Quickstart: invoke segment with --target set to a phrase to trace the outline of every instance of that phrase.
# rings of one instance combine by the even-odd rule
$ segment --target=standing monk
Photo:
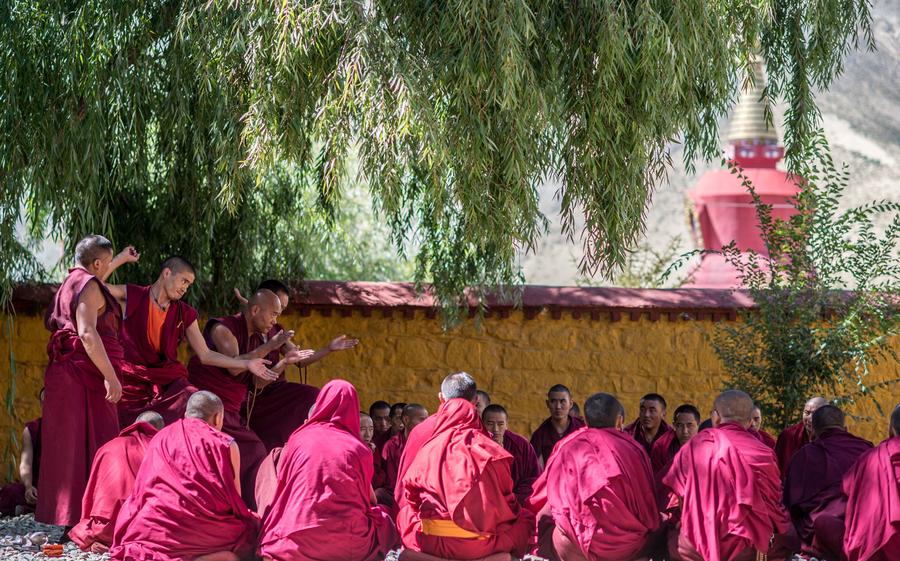
[[[213,392],[222,399],[225,412],[223,431],[234,439],[239,448],[241,456],[241,481],[245,499],[251,508],[255,508],[254,492],[256,471],[268,450],[255,432],[246,426],[241,417],[241,405],[247,396],[249,386],[256,380],[275,381],[287,365],[308,358],[310,351],[292,350],[278,362],[279,350],[293,333],[275,330],[276,321],[281,309],[281,303],[277,296],[269,290],[260,290],[251,297],[245,311],[231,316],[210,319],[204,329],[204,337],[208,347],[227,356],[243,360],[265,358],[274,365],[271,370],[265,370],[263,376],[256,376],[242,368],[222,368],[204,365],[197,356],[192,357],[188,366],[190,381],[198,388]]]
[[[396,485],[401,457],[410,432],[419,424],[428,418],[428,412],[422,405],[415,403],[405,405],[401,416],[404,428],[401,432],[391,438],[385,445],[382,452],[382,458],[385,474],[385,483],[383,489],[376,489],[379,500],[382,504],[392,505],[394,501],[390,500],[393,496]]]
[[[790,528],[790,521],[781,502],[781,481],[773,452],[748,432],[753,405],[752,399],[744,392],[729,389],[716,398],[712,417],[714,428],[699,433],[680,450],[663,482],[680,502],[680,513],[676,514],[677,524],[670,533],[669,548],[671,559],[689,561],[755,561],[758,553],[768,554],[770,560],[785,558],[783,552],[769,549],[773,534],[781,540]]]
[[[795,454],[788,468],[784,491],[784,501],[801,542],[801,554],[836,561],[843,561],[843,541],[846,500],[841,488],[844,475],[864,452],[872,449],[872,443],[849,433],[846,428],[844,414],[837,406],[825,405],[815,411],[812,417],[813,440]]]
[[[372,472],[371,450],[359,440],[359,401],[355,387],[343,380],[332,380],[321,389],[309,420],[292,435],[283,451],[278,470],[278,482],[271,508],[263,521],[260,542],[260,554],[266,561],[316,561],[320,560],[371,561],[383,558],[397,543],[397,534],[387,511],[375,504],[371,486]]]
[[[92,235],[80,240],[75,249],[75,264],[57,291],[46,319],[46,326],[52,333],[47,349],[49,361],[45,374],[45,404],[42,423],[43,443],[42,471],[38,489],[38,499],[35,519],[41,522],[70,527],[81,519],[81,503],[92,461],[97,450],[118,434],[118,418],[115,405],[122,395],[118,369],[124,355],[118,337],[121,308],[103,283],[114,268],[128,259],[134,249],[129,248],[114,259],[112,242],[102,236]]]
[[[482,417],[483,424],[494,440],[513,456],[511,471],[514,487],[514,493],[520,505],[524,506],[527,499],[532,493],[534,483],[540,474],[540,468],[536,453],[528,440],[508,429],[508,414],[505,408],[496,404],[490,404],[483,410]]]
[[[540,465],[545,466],[557,442],[578,429],[584,427],[584,422],[578,418],[570,415],[572,404],[571,392],[566,386],[558,384],[551,387],[548,393],[546,402],[550,415],[534,432],[531,437],[530,442],[534,448],[539,460]]]
[[[631,436],[622,432],[626,414],[620,402],[610,394],[598,393],[589,397],[585,403],[587,426],[562,440],[535,485],[535,491],[527,507],[537,514],[539,531],[538,556],[561,561],[625,561],[644,559],[660,538],[660,516],[656,506],[653,478],[647,453]]]
[[[751,420],[750,432],[770,448],[775,449],[776,445],[776,440],[768,433],[762,429],[762,415],[761,408],[754,404],[753,414]]]
[[[408,557],[415,560],[415,551],[443,559],[471,560],[499,554],[496,559],[511,559],[510,555],[522,557],[532,534],[533,520],[531,513],[520,508],[514,494],[510,468],[513,457],[487,435],[475,409],[476,383],[468,374],[458,373],[445,379],[441,387],[441,405],[437,414],[414,429],[410,436],[401,466],[401,480],[396,491],[403,494],[397,519],[397,524],[404,546],[413,552]],[[460,396],[446,400],[447,395]],[[412,438],[418,432],[422,438]]]
[[[633,436],[636,441],[642,445],[651,459],[651,466],[655,472],[664,467],[668,457],[667,450],[675,439],[674,431],[665,421],[667,405],[665,400],[660,394],[650,393],[641,398],[639,405],[639,418],[624,428],[624,432]]]
[[[872,450],[864,453],[844,477],[842,487],[847,499],[845,531],[843,546],[849,561],[900,561],[900,403],[892,411],[888,438]]]
[[[266,369],[263,359],[237,360],[209,349],[198,326],[198,312],[182,299],[195,280],[195,270],[192,264],[181,256],[172,256],[164,261],[157,279],[151,286],[128,285],[106,285],[125,310],[120,335],[125,354],[122,366],[123,380],[123,396],[118,405],[120,426],[126,426],[142,411],[151,410],[162,414],[165,423],[170,424],[183,416],[188,398],[196,389],[188,383],[188,371],[178,358],[178,346],[186,339],[200,362],[206,365],[247,370],[260,377]]]
[[[189,398],[184,418],[160,431],[151,441],[137,475],[132,493],[122,507],[116,523],[110,558],[117,561],[151,560],[156,561],[238,561],[252,556],[260,520],[242,502],[238,476],[240,457],[233,439],[221,432],[224,420],[224,408],[221,400],[210,392],[198,391]]]
[[[829,403],[822,397],[817,396],[808,400],[804,406],[801,422],[782,431],[778,438],[774,449],[782,478],[786,477],[789,464],[792,457],[799,449],[810,441],[812,436],[812,430],[811,421],[813,413],[820,407]]]
[[[156,412],[149,411],[140,414],[134,423],[120,432],[118,437],[111,440],[97,451],[82,504],[82,520],[69,532],[69,536],[82,550],[97,553],[106,553],[112,542],[115,523],[122,504],[131,494],[135,479],[151,439],[164,425],[162,417]]]

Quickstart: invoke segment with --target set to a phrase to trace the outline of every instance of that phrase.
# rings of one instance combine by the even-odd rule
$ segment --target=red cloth
[[[631,436],[615,429],[601,429],[583,428],[558,443],[553,455],[535,484],[534,494],[528,502],[528,508],[537,515],[547,504],[556,527],[578,546],[584,556],[591,561],[620,561],[633,558],[645,547],[651,536],[660,526],[660,517],[656,506],[653,477],[648,456],[641,445]]]
[[[264,518],[260,542],[260,555],[279,561],[318,561],[322,560],[367,561],[381,558],[396,544],[396,532],[386,510],[371,503],[372,451],[359,438],[359,401],[356,391],[350,383],[342,380],[333,380],[324,386],[318,396],[314,412],[306,424],[293,434],[285,447],[279,464],[278,483],[270,510]]]
[[[244,405],[244,415],[248,422],[248,426],[257,434],[268,450],[284,446],[292,433],[306,421],[309,409],[315,402],[319,389],[313,386],[285,381],[283,374],[281,379],[272,383],[258,391],[249,395]]]
[[[731,561],[751,548],[767,553],[772,534],[783,534],[788,530],[790,522],[781,502],[781,484],[774,453],[741,425],[726,423],[716,428],[700,432],[679,451],[668,474],[664,477],[664,484],[677,496],[681,498],[680,533],[705,561]]]
[[[0,487],[0,516],[12,516],[16,514],[17,507],[24,507],[26,512],[33,512],[33,506],[27,503],[25,497],[26,489],[24,483],[12,482]],[[39,480],[41,448],[41,417],[28,422],[25,426],[29,433],[31,439],[33,452],[32,463],[32,485],[37,487]]]
[[[632,436],[645,450],[649,456],[651,461],[651,466],[654,472],[663,468],[674,457],[674,453],[670,454],[672,442],[677,440],[674,429],[662,420],[658,430],[652,441],[647,441],[640,424],[640,418],[623,428],[623,432]]]
[[[32,462],[32,486],[37,487],[39,481],[42,450],[42,418],[40,417],[26,423],[25,427],[28,431],[31,439],[33,453]]]
[[[392,437],[390,429],[382,433],[375,432],[373,436],[373,442],[376,447],[376,455],[380,458],[384,446]]]
[[[651,467],[655,475],[663,476],[660,474],[666,470],[672,463],[677,453],[680,449],[681,445],[673,430],[670,437],[672,438],[667,437],[657,440],[651,448],[650,456]]]
[[[774,450],[776,446],[777,442],[770,434],[763,430],[756,430],[752,428],[748,431],[764,444],[770,448]]]
[[[802,422],[783,430],[778,437],[774,450],[777,458],[778,464],[782,478],[786,477],[789,464],[791,459],[798,450],[810,441],[808,434]]]
[[[842,429],[833,429],[827,431],[818,438],[800,449],[794,456],[789,466],[784,489],[784,501],[801,541],[803,553],[815,557],[825,557],[822,552],[813,547],[815,521],[821,514],[842,516],[846,506],[846,501],[841,489],[843,477],[861,455],[872,448],[872,443],[853,435]]]
[[[278,447],[271,450],[270,452],[261,463],[256,477],[255,488],[256,510],[260,517],[264,517],[268,509],[271,505],[275,492],[277,484],[278,467],[283,448]]]
[[[842,484],[847,500],[844,548],[849,561],[900,561],[900,435],[884,440],[878,447],[863,454],[845,476]]]
[[[524,505],[526,500],[531,496],[534,484],[541,472],[536,453],[529,441],[522,436],[508,430],[504,432],[503,448],[512,455],[511,476],[513,480],[514,493],[520,505]]]
[[[101,281],[82,268],[72,268],[56,293],[45,325],[52,333],[47,349],[49,360],[44,379],[45,389],[42,424],[43,443],[41,473],[38,489],[38,503],[35,517],[39,522],[67,526],[75,525],[81,518],[81,502],[94,456],[99,448],[118,434],[118,418],[115,405],[107,401],[103,376],[88,356],[79,337],[76,322],[76,309],[82,292],[90,282],[96,282],[105,298],[105,307],[97,319],[96,328],[113,368],[119,373],[123,352],[118,336],[121,308]]]
[[[400,432],[392,437],[384,446],[382,452],[382,464],[385,476],[385,481],[383,487],[392,494],[396,487],[401,458],[407,439],[405,432]]]
[[[560,435],[553,426],[551,418],[547,418],[532,434],[530,441],[539,459],[541,459],[545,465],[551,455],[555,445],[561,440],[586,425],[580,418],[569,415],[570,422],[568,427],[564,433]]]
[[[240,557],[251,554],[258,527],[258,517],[247,509],[236,489],[230,455],[231,438],[199,419],[185,418],[161,430],[151,441],[137,475],[131,496],[124,503],[117,519],[110,558],[121,561],[143,560],[162,561],[181,561],[216,552],[232,551]]]
[[[138,422],[121,431],[118,437],[111,440],[99,449],[95,457],[82,505],[82,520],[70,530],[69,534],[73,541],[83,550],[87,551],[95,541],[108,547],[112,544],[115,521],[123,503],[131,494],[134,482],[147,448],[157,429],[145,422]]]
[[[405,472],[401,461],[402,482],[397,486],[404,494],[397,520],[403,544],[410,549],[449,559],[475,559],[497,553],[509,552],[518,557],[524,554],[533,531],[533,514],[519,507],[513,492],[513,484],[510,472],[512,456],[491,439],[484,429],[472,402],[457,398],[443,402],[429,427],[431,434],[411,458]],[[484,538],[456,538],[427,535],[422,531],[422,520],[450,520],[464,530],[479,534]],[[411,451],[409,445],[418,445],[412,438],[424,422],[411,433],[404,456]]]

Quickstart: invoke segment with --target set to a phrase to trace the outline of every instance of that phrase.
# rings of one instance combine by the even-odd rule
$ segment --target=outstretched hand
[[[247,370],[251,372],[255,376],[260,379],[266,381],[274,381],[278,379],[279,374],[273,371],[268,368],[269,360],[258,358],[249,360]]]
[[[353,339],[349,338],[345,335],[340,335],[340,336],[332,340],[327,347],[330,352],[333,352],[351,349],[358,345],[359,341],[358,339]]]
[[[269,340],[269,343],[273,349],[280,349],[284,345],[289,342],[290,342],[295,333],[293,330],[281,330],[274,336]]]
[[[133,246],[129,245],[122,250],[115,258],[116,261],[122,264],[129,263],[134,263],[139,261],[140,255]]]
[[[283,360],[288,364],[296,364],[307,360],[315,354],[315,351],[311,349],[293,349],[284,355]]]

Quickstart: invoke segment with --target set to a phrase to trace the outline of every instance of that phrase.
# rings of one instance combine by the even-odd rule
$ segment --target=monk
[[[95,457],[82,506],[83,519],[68,533],[72,540],[84,551],[90,551],[94,553],[106,553],[112,542],[115,522],[123,503],[131,494],[136,476],[150,442],[156,433],[164,427],[163,417],[155,412],[149,411],[140,414],[132,425],[121,431],[118,436],[99,449]]]
[[[672,492],[672,498],[680,504],[669,539],[670,559],[689,561],[754,561],[759,553],[768,554],[769,560],[784,559],[787,554],[779,547],[770,549],[770,540],[775,534],[777,543],[783,544],[791,523],[782,504],[779,472],[773,451],[748,432],[754,402],[746,393],[730,389],[716,398],[712,417],[714,428],[698,433],[678,453],[663,482]]]
[[[386,475],[383,461],[377,446],[374,441],[375,427],[373,420],[369,414],[360,411],[360,438],[369,448],[373,453],[373,470],[372,487],[377,490],[385,486],[386,482]],[[391,500],[389,504],[393,503],[391,495]]]
[[[474,405],[477,387],[473,378],[464,372],[445,377],[439,396],[441,403],[438,413],[416,427],[410,435],[401,465],[401,478],[397,490],[402,496],[397,522],[403,544],[411,553],[401,559],[416,559],[416,551],[442,559],[471,560],[498,554],[494,559],[510,560],[512,555],[520,558],[526,550],[532,531],[534,519],[530,512],[520,508],[513,492],[511,470],[512,456],[486,434]]]
[[[675,439],[674,431],[665,421],[667,405],[666,400],[660,395],[653,392],[642,397],[639,403],[639,418],[624,428],[624,432],[633,436],[637,442],[641,444],[651,459],[651,465],[655,473],[664,467],[668,458],[667,450]]]
[[[372,403],[369,409],[369,413],[374,425],[374,431],[373,442],[376,447],[376,454],[379,459],[381,456],[381,452],[384,446],[391,437],[391,405],[385,401],[380,400]]]
[[[845,425],[845,415],[840,409],[832,405],[824,405],[815,411],[812,417],[813,440],[796,452],[790,463],[784,489],[784,503],[788,510],[801,543],[801,551],[804,555],[836,561],[845,560],[842,546],[846,500],[841,488],[844,475],[863,454],[873,448],[872,443],[849,433]]]
[[[775,450],[782,478],[786,477],[790,460],[797,451],[811,440],[812,432],[811,422],[812,414],[820,407],[829,403],[822,397],[817,396],[810,399],[804,405],[801,422],[782,431],[777,440]]]
[[[484,411],[487,406],[491,405],[491,400],[490,396],[486,391],[482,390],[478,390],[477,392],[475,405],[479,416],[482,416]]]
[[[245,310],[237,315],[210,319],[204,328],[204,337],[208,347],[227,356],[243,360],[264,358],[274,365],[260,376],[241,368],[223,368],[206,365],[196,356],[192,357],[188,365],[190,382],[198,388],[212,392],[221,398],[225,409],[224,432],[233,438],[238,446],[241,454],[240,473],[244,497],[250,509],[255,508],[255,477],[260,464],[268,452],[266,446],[255,432],[241,418],[241,404],[248,396],[248,387],[256,380],[267,382],[276,381],[288,364],[295,364],[309,357],[311,352],[295,349],[279,360],[279,350],[286,342],[275,329],[277,318],[281,311],[281,302],[275,294],[268,290],[260,290],[251,297]]]
[[[520,505],[524,506],[527,499],[532,494],[533,485],[540,473],[540,468],[536,453],[528,440],[508,429],[508,412],[503,406],[496,404],[489,404],[482,413],[482,421],[495,442],[499,444],[512,455],[511,475],[513,480],[513,490]]]
[[[846,474],[842,486],[847,499],[845,530],[843,545],[849,561],[900,561],[900,403],[892,411],[888,438],[872,450],[865,452]]]
[[[390,414],[391,426],[390,432],[392,437],[404,431],[404,428],[402,418],[402,413],[407,404],[403,402],[399,402],[392,405]]]
[[[750,432],[766,445],[774,450],[776,445],[776,439],[762,429],[762,415],[761,408],[755,404],[751,421]]]
[[[266,515],[272,503],[277,486],[278,474],[280,460],[283,448],[279,447],[271,450],[261,463],[257,473],[254,496],[256,501],[256,512],[262,518]]]
[[[118,405],[120,426],[125,427],[142,411],[151,410],[162,414],[165,423],[170,424],[183,416],[188,397],[198,389],[189,384],[187,369],[178,357],[178,346],[186,339],[199,361],[206,365],[247,370],[258,376],[262,376],[267,367],[262,357],[239,360],[223,355],[208,348],[198,325],[198,312],[182,299],[196,279],[194,266],[182,256],[171,256],[163,262],[157,279],[151,286],[129,285],[105,285],[125,312],[119,333],[126,359],[122,362],[123,396]]]
[[[660,516],[656,506],[653,478],[648,457],[642,446],[629,435],[622,432],[625,422],[625,409],[614,396],[598,392],[585,401],[586,426],[562,440],[535,485],[535,493],[528,502],[528,508],[537,514],[539,533],[538,556],[557,561],[624,561],[644,559],[660,538]]]
[[[406,442],[411,431],[419,424],[428,418],[428,412],[421,404],[411,403],[404,407],[401,417],[403,425],[403,431],[392,437],[383,448],[382,457],[386,478],[383,488],[376,491],[380,502],[385,498],[392,498],[396,485],[400,461]],[[383,503],[381,504],[391,504],[391,502]]]
[[[42,418],[39,417],[25,424],[22,436],[22,447],[20,455],[19,470],[20,482],[12,482],[5,485],[0,490],[0,516],[14,516],[20,511],[32,512],[37,502],[37,487],[39,479],[42,437],[41,430]],[[43,405],[45,392],[43,388],[39,391],[39,402]]]
[[[359,401],[355,387],[343,380],[333,380],[322,388],[308,421],[292,435],[285,447],[280,461],[278,483],[270,511],[263,520],[259,551],[264,560],[281,561],[317,561],[321,560],[368,561],[380,559],[397,544],[397,533],[386,509],[375,504],[371,486],[372,472],[371,450],[359,440]]]
[[[583,421],[570,415],[572,403],[571,392],[566,386],[558,384],[551,387],[547,395],[546,405],[551,415],[534,432],[531,437],[530,442],[534,448],[539,460],[540,465],[545,466],[557,442],[585,425]]]
[[[78,242],[75,251],[76,263],[58,289],[44,323],[52,335],[47,348],[49,360],[45,373],[45,404],[42,420],[42,459],[35,519],[40,522],[70,527],[81,519],[81,503],[94,455],[101,446],[118,434],[118,418],[115,405],[123,393],[118,374],[124,351],[118,339],[121,310],[118,303],[105,287],[104,281],[116,266],[133,258],[133,248],[128,248],[114,258],[112,242],[102,236],[91,235]]]
[[[259,518],[249,510],[241,499],[239,472],[240,455],[234,440],[221,431],[225,414],[223,402],[211,392],[198,391],[189,398],[184,418],[161,430],[149,444],[134,484],[133,492],[123,505],[116,522],[110,558],[119,561],[146,560],[165,561],[237,561],[252,555],[259,524]]]
[[[654,468],[654,474],[661,478],[671,465],[679,449],[698,433],[701,420],[700,412],[696,407],[690,404],[683,404],[675,409],[673,416],[673,431],[674,437],[667,447],[657,446],[652,447],[650,457],[652,466],[660,466]]]

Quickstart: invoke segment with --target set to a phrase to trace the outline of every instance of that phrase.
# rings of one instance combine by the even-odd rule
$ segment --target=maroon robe
[[[113,368],[120,377],[120,366],[124,353],[118,338],[121,309],[118,303],[101,281],[82,268],[72,268],[56,293],[45,325],[52,333],[47,349],[49,362],[45,372],[45,395],[43,407],[42,430],[43,439],[41,476],[38,489],[38,501],[35,518],[40,522],[71,527],[81,519],[81,502],[95,453],[100,447],[118,434],[118,417],[115,404],[107,401],[103,375],[89,358],[79,337],[76,321],[76,310],[80,296],[90,282],[96,282],[105,300],[105,308],[97,317],[96,328]]]
[[[126,289],[126,309],[120,332],[125,358],[122,366],[123,382],[123,396],[117,405],[121,426],[129,426],[140,413],[148,410],[157,411],[168,425],[182,418],[190,395],[197,390],[187,382],[188,373],[186,367],[178,360],[178,347],[185,338],[188,327],[198,319],[198,312],[182,300],[171,301],[166,311],[160,338],[160,352],[156,351],[150,343],[148,333],[149,306],[153,305],[150,287],[127,284]]]
[[[644,448],[651,460],[651,466],[654,473],[662,469],[675,455],[671,451],[672,442],[677,440],[674,429],[663,420],[652,441],[647,441],[640,424],[640,418],[632,423],[623,428],[623,432],[632,436]]]
[[[786,477],[789,464],[791,459],[798,450],[810,441],[808,434],[802,422],[783,430],[778,437],[775,448],[774,448],[782,478]]]
[[[751,429],[748,431],[763,443],[770,448],[774,450],[777,443],[775,439],[770,434],[763,430]]]
[[[264,518],[268,509],[271,505],[277,485],[278,468],[283,447],[273,448],[260,465],[257,475],[255,485],[255,496],[257,508],[256,511],[262,519]]]
[[[844,541],[844,549],[849,561],[900,561],[900,436],[894,436],[884,441],[872,450],[865,452],[846,474],[842,486],[847,502]]]
[[[401,458],[407,439],[405,432],[400,432],[389,440],[385,445],[382,451],[382,464],[384,468],[385,476],[385,482],[383,486],[389,493],[393,494],[397,481]]]
[[[503,443],[503,448],[513,456],[513,462],[510,468],[514,486],[513,490],[519,504],[524,506],[526,500],[531,496],[534,484],[541,472],[536,453],[529,441],[522,436],[508,430],[504,432]]]
[[[833,517],[841,523],[825,525],[842,528],[846,503],[841,487],[844,476],[861,455],[872,448],[872,443],[853,435],[842,429],[831,429],[824,432],[820,437],[801,448],[794,456],[789,465],[784,490],[784,503],[788,510],[801,541],[802,553],[819,558],[842,559],[842,534],[817,536],[817,522],[820,517]]]
[[[33,512],[33,506],[28,504],[25,497],[26,491],[25,485],[20,482],[12,482],[0,488],[0,516],[15,516],[17,506],[23,506],[27,512]],[[33,452],[32,465],[32,486],[37,488],[39,480],[41,447],[41,417],[28,422],[25,426],[29,433],[31,439]]]
[[[208,365],[203,365],[197,356],[193,356],[188,365],[190,382],[200,389],[213,392],[223,401],[225,411],[223,431],[237,442],[241,454],[240,477],[243,497],[251,509],[256,509],[254,492],[256,473],[267,452],[265,445],[254,431],[247,426],[241,415],[241,406],[247,395],[253,376],[248,370],[234,376],[226,369]],[[243,314],[239,314],[211,319],[207,323],[203,332],[207,345],[212,350],[217,351],[211,335],[214,326],[220,324],[227,328],[235,337],[238,343],[238,355],[245,355],[262,344],[262,338],[251,337]],[[277,350],[264,357],[274,365],[279,360]]]
[[[531,437],[530,442],[539,458],[545,466],[551,455],[555,445],[561,440],[570,434],[585,426],[585,422],[576,417],[569,415],[570,422],[567,428],[563,434],[559,434],[554,427],[552,423],[552,418],[546,419],[534,432]]]

